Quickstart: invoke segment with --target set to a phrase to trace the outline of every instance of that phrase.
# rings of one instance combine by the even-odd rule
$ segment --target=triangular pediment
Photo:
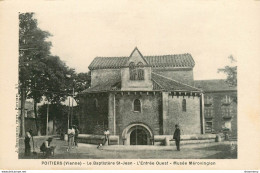
[[[147,61],[143,56],[140,51],[139,51],[137,47],[132,51],[132,52],[129,57],[129,59],[126,63],[125,65],[128,66],[131,62],[135,62],[133,63],[138,64],[139,62],[143,62],[141,63],[146,66],[149,65]]]

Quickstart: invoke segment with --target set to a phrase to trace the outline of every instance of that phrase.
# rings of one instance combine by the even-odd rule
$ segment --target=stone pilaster
[[[115,103],[115,94],[113,93],[109,93],[108,104],[108,128],[109,130],[111,135],[116,135],[116,118]]]
[[[205,124],[204,109],[204,95],[205,94],[201,93],[200,98],[200,107],[201,121],[201,134],[205,134]]]
[[[168,102],[169,104],[168,100],[169,94],[168,92],[162,92],[162,108],[163,124],[163,133],[165,136],[168,132],[167,128],[168,124]]]

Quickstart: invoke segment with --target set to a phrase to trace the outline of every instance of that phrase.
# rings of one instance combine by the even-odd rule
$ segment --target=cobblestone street
[[[233,159],[237,158],[237,146],[236,142],[228,142],[230,141],[215,143],[193,144],[185,145],[181,146],[181,151],[176,151],[176,146],[124,146],[120,145],[104,146],[98,150],[96,145],[89,144],[79,143],[79,146],[75,148],[68,152],[66,151],[67,147],[67,143],[64,141],[57,138],[54,138],[51,144],[52,145],[56,146],[55,155],[48,159]],[[29,157],[24,157],[24,145],[23,138],[19,140],[20,147],[19,148],[19,159],[43,159],[43,155],[40,151],[40,146],[47,137],[37,137],[34,139],[35,143],[35,150],[37,153],[37,155],[32,155]]]

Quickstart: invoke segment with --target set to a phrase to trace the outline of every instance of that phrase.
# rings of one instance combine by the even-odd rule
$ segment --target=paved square
[[[237,146],[236,142],[230,141],[214,143],[195,144],[191,144],[181,145],[181,151],[177,151],[175,146],[126,146],[120,145],[104,146],[100,149],[97,149],[97,145],[79,143],[79,146],[75,148],[68,152],[66,150],[68,146],[66,142],[57,138],[54,138],[51,144],[56,146],[55,154],[54,157],[50,157],[49,159],[237,159]],[[43,156],[39,149],[42,142],[48,137],[38,137],[33,140],[35,140],[35,150],[37,153],[37,155],[33,155],[29,157],[24,157],[24,144],[23,139],[19,140],[20,147],[19,148],[19,159],[43,159]]]

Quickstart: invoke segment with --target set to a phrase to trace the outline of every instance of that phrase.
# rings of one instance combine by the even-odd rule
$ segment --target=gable
[[[146,66],[149,65],[147,61],[143,56],[140,51],[139,51],[137,47],[136,47],[131,54],[128,60],[125,65],[125,66],[129,66],[130,63],[134,63],[136,65],[140,62],[144,65]]]

